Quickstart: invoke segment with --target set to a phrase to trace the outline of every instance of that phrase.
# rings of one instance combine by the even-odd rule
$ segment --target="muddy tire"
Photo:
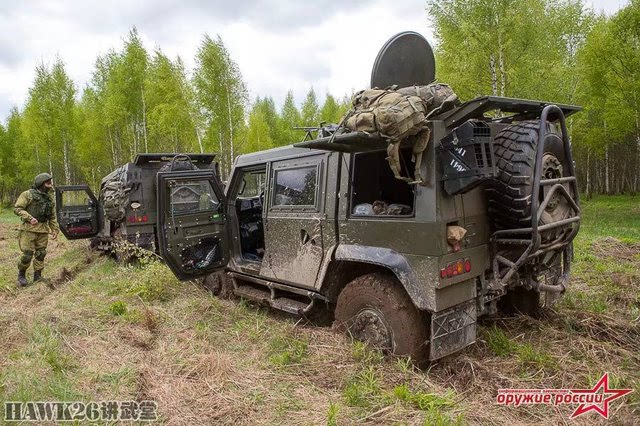
[[[343,289],[338,298],[335,313],[335,328],[350,335],[357,340],[361,340],[388,353],[403,356],[409,356],[418,363],[427,359],[429,334],[425,315],[416,308],[400,284],[390,277],[380,273],[372,273],[355,278]]]
[[[232,298],[233,294],[233,286],[231,282],[229,277],[223,272],[218,272],[207,275],[202,281],[203,287],[210,291],[214,295],[222,299],[228,299]]]
[[[508,290],[507,294],[502,297],[498,302],[498,307],[501,312],[508,315],[527,315],[537,319],[541,314],[540,294],[538,291],[531,289],[526,289],[522,287],[517,287]]]
[[[531,226],[531,198],[533,190],[533,178],[540,123],[539,121],[526,121],[506,127],[498,133],[494,141],[494,152],[498,175],[488,190],[488,211],[496,229],[509,229],[527,227]],[[565,158],[563,144],[560,138],[548,138],[545,144],[545,152],[543,156],[543,179],[567,176],[569,168]],[[544,224],[558,221],[570,217],[571,209],[568,203],[562,196],[556,195],[542,214],[541,221]],[[548,132],[555,133],[554,128],[548,124]],[[540,202],[544,196],[544,191],[540,190]]]

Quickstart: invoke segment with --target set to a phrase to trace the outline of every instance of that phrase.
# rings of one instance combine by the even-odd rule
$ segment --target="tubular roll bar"
[[[571,243],[577,234],[580,224],[580,212],[578,191],[574,165],[564,114],[562,109],[555,105],[547,105],[543,110],[541,114],[537,148],[533,178],[533,185],[531,199],[531,227],[495,231],[491,238],[495,255],[493,262],[494,279],[504,284],[528,261],[548,252],[563,249],[563,272],[560,282],[560,286],[550,286],[545,284],[531,283],[540,291],[564,291],[570,267],[569,251]],[[542,160],[545,150],[545,144],[548,138],[559,138],[557,134],[547,132],[547,121],[555,115],[555,121],[560,121],[561,130],[565,159],[568,166],[568,176],[554,179],[542,179]],[[574,214],[573,216],[556,222],[540,225],[542,215],[550,201],[557,192],[566,199]],[[498,253],[497,244],[527,246],[517,260],[513,262]],[[571,224],[575,224],[570,231],[551,243],[542,244],[542,232],[561,227]],[[540,187],[552,186],[540,203]],[[501,264],[509,267],[502,276],[499,268]],[[573,198],[563,184],[570,184],[573,194]],[[530,238],[516,238],[523,235],[531,234]]]

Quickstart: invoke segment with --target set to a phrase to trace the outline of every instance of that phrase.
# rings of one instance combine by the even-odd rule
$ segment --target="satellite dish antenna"
[[[432,83],[435,79],[435,60],[432,49],[428,41],[419,33],[411,31],[404,31],[390,38],[383,46],[379,52],[374,63],[371,76],[371,88],[384,88],[394,85],[405,87],[416,85],[426,85]]]

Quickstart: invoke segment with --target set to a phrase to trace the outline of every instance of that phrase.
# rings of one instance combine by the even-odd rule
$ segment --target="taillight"
[[[136,223],[147,222],[148,220],[148,215],[139,216],[135,215],[133,216],[128,217],[128,222],[132,223]]]
[[[441,278],[450,278],[467,273],[471,271],[471,263],[469,259],[461,259],[454,262],[448,264],[440,270]]]

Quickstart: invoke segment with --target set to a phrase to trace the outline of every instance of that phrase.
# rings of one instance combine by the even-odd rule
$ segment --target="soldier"
[[[53,241],[58,237],[59,228],[56,218],[54,201],[51,192],[53,187],[52,176],[46,172],[35,176],[33,188],[21,193],[16,202],[14,211],[22,220],[18,237],[19,241],[19,246],[23,254],[18,263],[18,286],[23,287],[28,284],[25,274],[33,258],[34,278],[34,283],[42,279],[42,271],[48,243],[48,234],[51,233]]]

